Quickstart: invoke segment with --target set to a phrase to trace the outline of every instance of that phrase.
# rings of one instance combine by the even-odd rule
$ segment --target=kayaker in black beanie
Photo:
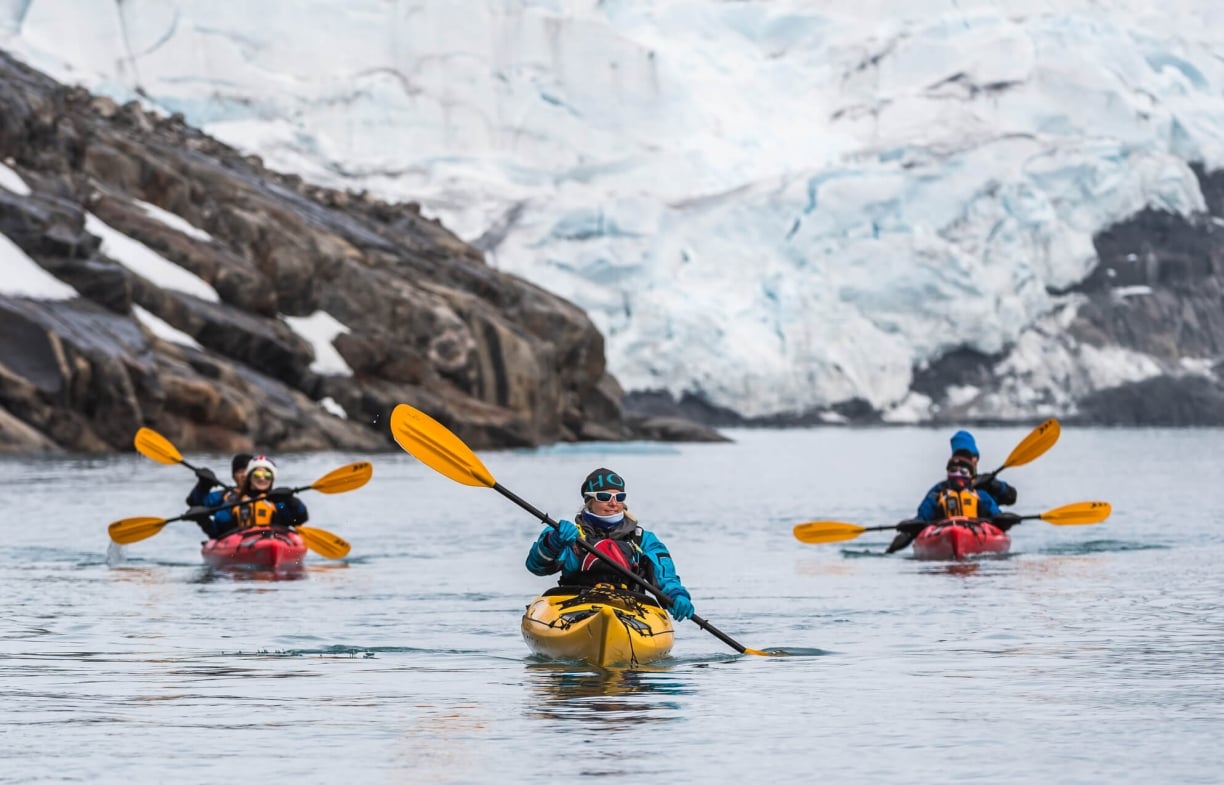
[[[190,506],[213,507],[239,499],[235,489],[242,487],[245,478],[247,465],[254,456],[248,453],[238,453],[233,456],[231,463],[231,473],[234,489],[226,489],[212,494],[212,487],[224,485],[210,468],[198,468],[194,470],[198,480],[196,485],[189,494],[185,502]],[[211,516],[201,516],[193,519],[198,525],[207,537],[213,538],[219,533],[217,525]]]

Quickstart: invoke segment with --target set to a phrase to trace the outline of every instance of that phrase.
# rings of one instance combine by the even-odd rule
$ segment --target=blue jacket
[[[274,502],[276,509],[272,518],[272,526],[292,527],[306,523],[309,519],[308,510],[302,501],[295,496],[290,496],[287,500]],[[215,507],[238,500],[234,492],[224,489],[214,491],[210,490],[213,486],[208,480],[201,479],[189,494],[186,501],[189,506]],[[234,508],[214,512],[210,523],[200,520],[196,521],[209,538],[216,538],[238,527],[238,520],[234,513]]]
[[[943,481],[935,485],[929,490],[918,508],[916,519],[926,521],[935,521],[943,518],[938,500],[941,493],[948,485],[947,481]],[[1001,514],[998,504],[990,494],[980,489],[971,489],[978,497],[978,514],[980,518],[992,518]]]
[[[526,568],[534,574],[544,576],[561,572],[559,585],[580,585],[581,563],[586,551],[575,545],[562,549],[557,545],[555,531],[552,527],[547,527],[533,544],[526,559]],[[691,600],[691,596],[681,582],[667,548],[661,540],[651,532],[638,527],[636,531],[641,533],[639,546],[645,569],[639,571],[645,579],[658,587],[672,599],[681,596]],[[575,521],[583,531],[588,543],[600,539],[599,530],[580,513]]]

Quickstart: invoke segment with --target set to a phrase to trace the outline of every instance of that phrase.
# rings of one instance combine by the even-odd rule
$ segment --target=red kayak
[[[1011,540],[1008,534],[991,523],[980,519],[951,518],[927,526],[918,534],[913,543],[914,557],[921,560],[960,560],[983,554],[1004,554],[1009,551]]]
[[[261,527],[238,531],[220,538],[206,541],[202,548],[203,558],[210,566],[277,569],[290,569],[302,566],[307,549],[302,537],[292,529]]]

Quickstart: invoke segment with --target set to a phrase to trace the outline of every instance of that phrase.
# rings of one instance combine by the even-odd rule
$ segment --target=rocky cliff
[[[237,450],[381,449],[391,447],[385,419],[394,404],[407,401],[448,424],[473,447],[532,445],[564,440],[647,438],[718,438],[716,434],[670,420],[625,417],[618,383],[606,372],[603,339],[580,309],[530,284],[486,266],[480,253],[408,204],[389,204],[367,196],[322,189],[278,173],[185,125],[180,116],[165,118],[63,86],[0,52],[0,160],[28,186],[28,194],[0,187],[0,231],[35,263],[80,293],[75,299],[49,300],[0,295],[0,452],[128,450],[137,427],[151,425],[184,449]],[[167,285],[110,252],[91,226],[105,225],[208,284],[215,298]],[[286,321],[323,312],[341,325],[332,343],[347,370],[321,370],[312,345]],[[136,315],[142,310],[189,338],[178,343],[161,337]],[[187,223],[168,222],[154,210],[165,211]]]

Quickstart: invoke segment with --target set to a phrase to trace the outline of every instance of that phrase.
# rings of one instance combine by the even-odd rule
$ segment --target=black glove
[[[201,483],[205,482],[209,483],[209,487],[223,484],[216,476],[212,470],[208,468],[195,468],[194,472]]]
[[[986,491],[1001,506],[1009,506],[1015,504],[1017,497],[1017,492],[1014,486],[1012,486],[991,476],[988,476],[979,483],[975,483],[975,487]]]
[[[275,504],[280,503],[286,503],[293,497],[293,493],[292,489],[285,487],[271,489],[267,494],[267,499]]]
[[[1002,531],[1006,531],[1015,525],[1021,522],[1021,516],[1013,513],[1003,513],[991,519],[991,522]]]

